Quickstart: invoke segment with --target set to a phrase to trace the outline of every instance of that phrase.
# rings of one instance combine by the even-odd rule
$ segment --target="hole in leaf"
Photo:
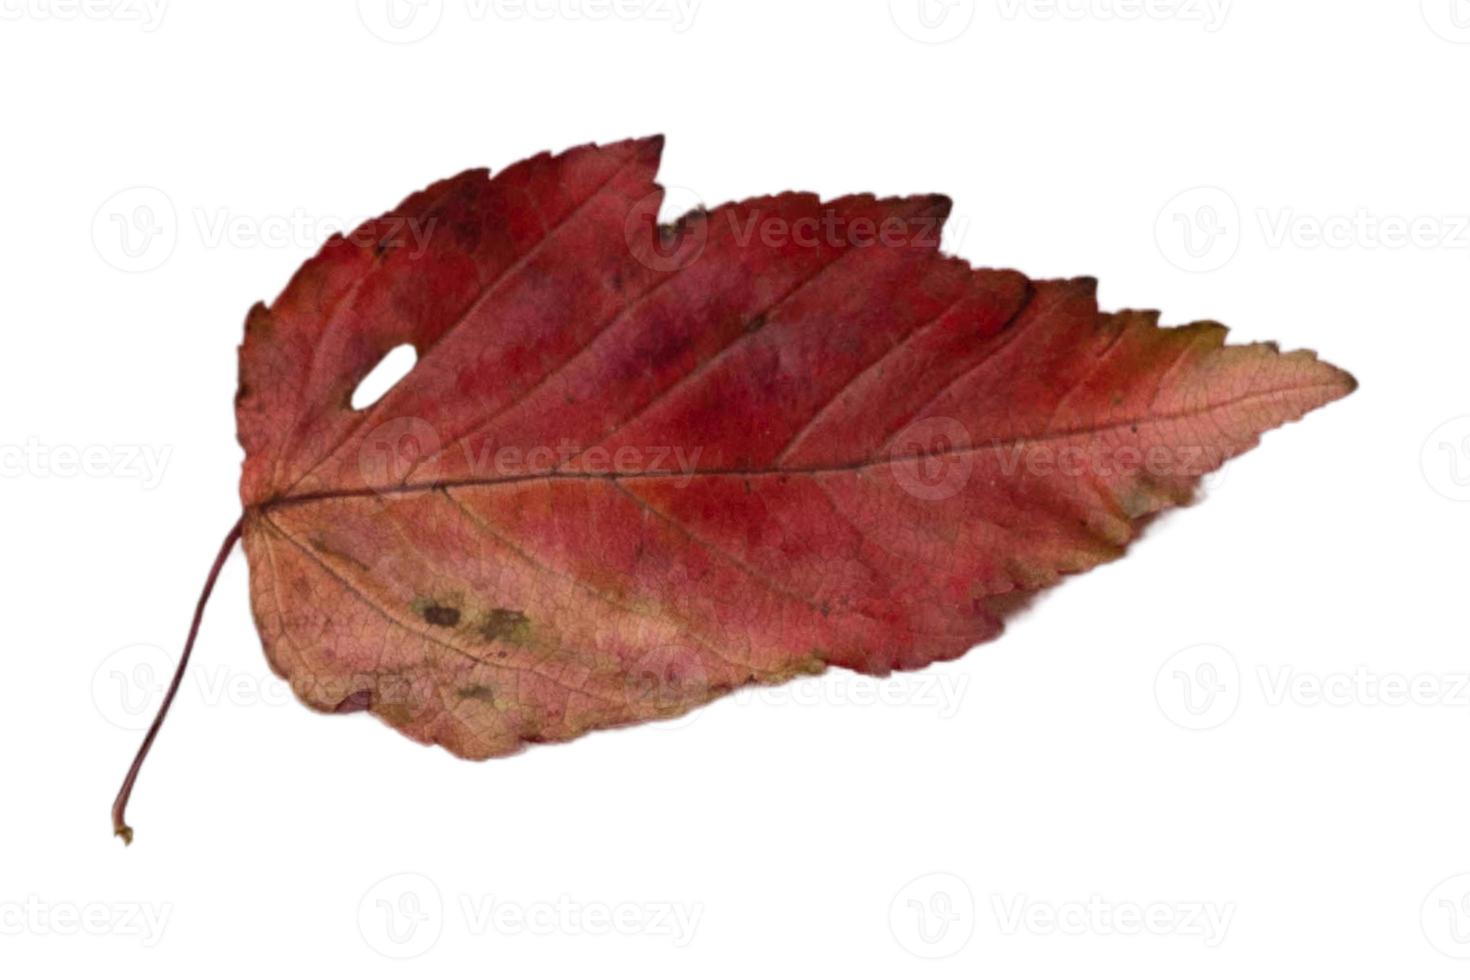
[[[355,411],[370,407],[383,397],[387,392],[412,370],[416,363],[417,354],[412,344],[402,344],[389,351],[358,385],[352,396],[350,404]]]

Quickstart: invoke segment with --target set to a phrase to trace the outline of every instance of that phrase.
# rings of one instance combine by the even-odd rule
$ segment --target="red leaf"
[[[252,310],[241,355],[240,439],[247,451],[242,487],[254,610],[272,665],[320,710],[368,708],[408,735],[477,759],[607,726],[680,712],[746,683],[771,683],[834,664],[877,675],[955,657],[1000,631],[997,600],[1118,556],[1147,514],[1188,499],[1199,475],[1255,444],[1259,433],[1351,391],[1352,379],[1305,352],[1281,355],[1270,345],[1226,347],[1217,324],[1158,329],[1154,313],[1098,314],[1092,280],[1032,282],[1016,272],[978,270],[936,251],[947,199],[781,196],[737,203],[656,230],[658,138],[534,157],[493,178],[475,170],[432,186],[312,259],[271,307]],[[350,393],[385,352],[411,342],[421,359],[375,407],[352,411]]]
[[[877,675],[955,657],[996,635],[1014,597],[1119,555],[1150,513],[1188,500],[1199,476],[1255,444],[1260,433],[1352,391],[1353,379],[1304,351],[1281,355],[1273,345],[1226,346],[1218,324],[1159,329],[1153,312],[1098,313],[1093,280],[1031,281],[1017,272],[977,269],[937,251],[947,198],[822,200],[794,193],[731,204],[657,229],[659,138],[533,157],[494,178],[475,170],[435,184],[347,237],[334,239],[300,270],[274,304],[250,311],[242,353],[237,425],[246,456],[241,488],[254,613],[271,663],[310,705],[326,711],[368,709],[409,736],[475,759],[685,710],[747,683],[773,683],[834,664]],[[388,350],[408,342],[420,356],[412,372],[369,409],[351,409],[353,390]]]

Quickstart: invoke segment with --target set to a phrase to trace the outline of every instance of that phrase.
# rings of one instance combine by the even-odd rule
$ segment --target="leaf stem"
[[[123,838],[125,844],[131,844],[134,830],[126,823],[125,811],[138,775],[181,684],[201,624],[203,613],[225,561],[243,532],[243,514],[224,539],[201,592],[178,666],[157,713],[136,755],[113,804],[112,813],[115,834]]]

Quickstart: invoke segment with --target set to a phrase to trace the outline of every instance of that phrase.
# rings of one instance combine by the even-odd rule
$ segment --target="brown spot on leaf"
[[[422,615],[425,621],[433,625],[445,627],[453,627],[459,624],[461,615],[460,610],[453,607],[435,604],[424,607]]]
[[[457,694],[464,699],[472,699],[484,701],[494,705],[494,692],[491,687],[481,684],[477,684],[458,689]]]
[[[513,642],[523,639],[529,625],[529,620],[522,611],[500,608],[496,608],[487,613],[479,628],[479,632],[484,639],[491,641],[504,639]]]

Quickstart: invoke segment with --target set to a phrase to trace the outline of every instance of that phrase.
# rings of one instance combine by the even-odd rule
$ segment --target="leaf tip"
[[[665,145],[666,139],[664,135],[660,133],[633,140],[636,154],[646,163],[655,166],[660,162]]]
[[[1324,403],[1335,401],[1348,396],[1358,389],[1359,383],[1353,374],[1317,356],[1316,351],[1306,351],[1302,354],[1309,359],[1319,373],[1321,387],[1330,390],[1331,396]]]

